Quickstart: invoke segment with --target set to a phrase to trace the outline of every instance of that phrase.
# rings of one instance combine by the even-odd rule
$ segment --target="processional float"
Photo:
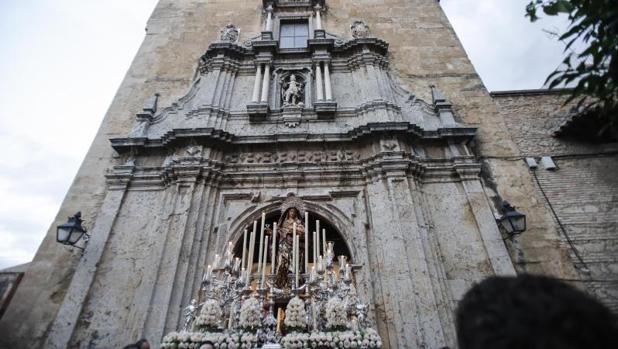
[[[304,202],[291,195],[282,203],[280,220],[271,227],[266,224],[266,215],[262,214],[259,235],[257,221],[253,221],[253,229],[249,236],[246,228],[243,237],[242,258],[234,257],[234,245],[229,241],[223,258],[216,254],[212,264],[207,266],[197,299],[193,299],[185,309],[182,328],[165,336],[160,347],[164,349],[198,349],[207,341],[214,343],[215,348],[243,349],[266,348],[381,348],[382,342],[376,330],[370,327],[367,318],[367,305],[360,301],[353,280],[353,270],[346,256],[339,256],[335,262],[334,243],[326,240],[325,228],[320,232],[320,222],[316,220],[316,229],[309,240],[305,230],[309,225],[309,215],[304,209]],[[262,243],[257,244],[258,264],[253,263],[256,250],[256,239]],[[309,255],[309,243],[313,243],[311,259]],[[301,219],[304,210],[304,225]]]

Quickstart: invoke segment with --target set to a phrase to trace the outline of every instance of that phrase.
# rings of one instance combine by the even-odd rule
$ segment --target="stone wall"
[[[189,181],[171,185],[165,193],[136,195],[126,189],[128,180],[121,175],[106,183],[107,170],[128,160],[113,152],[108,139],[127,136],[144,101],[156,92],[162,94],[158,104],[166,107],[186,93],[191,85],[199,58],[230,20],[241,26],[241,41],[257,35],[262,27],[261,0],[160,0],[148,23],[146,36],[59,211],[0,324],[0,346],[43,347],[55,318],[65,320],[65,313],[58,314],[64,301],[78,311],[79,322],[71,343],[72,347],[115,346],[136,340],[140,335],[158,336],[177,325],[179,308],[197,285],[191,283],[200,272],[191,268],[204,259],[206,244],[199,251],[189,248],[190,242],[201,239],[196,227],[207,227],[209,233],[221,227],[203,217],[225,218],[218,186],[200,184],[202,192],[195,192],[190,172],[174,174]],[[364,275],[365,293],[373,296],[380,331],[394,348],[454,345],[451,316],[454,301],[475,281],[486,275],[509,273],[510,260],[499,252],[504,249],[485,194],[496,204],[504,197],[528,215],[529,230],[521,242],[529,261],[527,270],[574,279],[568,253],[560,244],[556,226],[524,163],[512,159],[520,155],[506,121],[480,80],[436,0],[332,0],[324,17],[325,30],[348,38],[351,21],[365,19],[373,35],[389,42],[391,76],[422,100],[431,101],[430,85],[438,86],[454,106],[458,122],[478,127],[475,152],[483,158],[485,187],[476,178],[454,175],[444,184],[420,184],[396,167],[390,167],[396,178],[383,176],[362,185],[338,177],[336,170],[320,182],[323,188],[337,182],[342,186],[354,186],[359,192],[356,206],[365,205],[366,223],[384,228],[390,235],[372,234],[364,223],[355,227],[369,250],[367,270],[379,274],[375,289]],[[80,209],[93,238],[84,258],[55,243],[55,226]],[[266,179],[237,176],[234,184],[256,189],[277,185],[276,196],[287,190],[311,196],[306,182],[280,176]],[[150,236],[144,241],[134,230],[157,232],[157,228],[149,228],[151,214],[162,227],[169,227],[163,237]],[[473,244],[485,244],[487,256],[467,256],[481,249],[454,245],[452,240]],[[205,200],[214,200],[208,211],[189,210]],[[452,259],[444,263],[445,256],[464,259],[471,269],[462,269]],[[387,251],[391,246],[406,255],[404,264]],[[80,298],[65,297],[70,288],[77,288]],[[461,219],[463,235],[451,230]],[[209,235],[204,240],[222,246],[222,242]],[[406,275],[380,273],[391,268]],[[403,223],[416,227],[410,232],[401,229]],[[413,288],[413,298],[400,290]],[[139,206],[139,220],[130,219]],[[385,211],[397,219],[388,223]],[[129,166],[125,177],[132,176],[133,167]],[[443,155],[448,153],[444,148],[434,147]],[[380,150],[379,139],[371,147]],[[82,288],[76,280],[86,280]],[[86,266],[75,271],[78,264]]]
[[[0,274],[0,318],[2,317],[12,298],[23,276],[23,272],[10,272],[2,271]]]
[[[519,150],[521,156],[532,157],[551,156],[557,166],[557,170],[549,171],[540,166],[535,172],[538,182],[536,186],[537,193],[541,193],[544,205],[550,210],[556,210],[554,220],[561,223],[565,230],[559,229],[560,248],[568,253],[579,272],[575,278],[564,278],[585,288],[611,308],[614,312],[618,311],[618,179],[618,143],[592,143],[554,137],[553,132],[565,121],[566,109],[563,105],[565,97],[558,92],[540,91],[518,91],[493,93],[493,97],[505,117],[506,123]],[[538,253],[528,247],[534,243],[534,232],[526,232],[521,238],[523,242],[521,268],[525,270],[533,270]],[[581,261],[574,251],[581,255]]]

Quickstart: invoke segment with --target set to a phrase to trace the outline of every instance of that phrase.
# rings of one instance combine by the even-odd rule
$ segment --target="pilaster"
[[[68,346],[76,328],[77,322],[95,277],[98,265],[102,257],[113,226],[123,201],[134,167],[133,165],[115,167],[112,173],[108,175],[108,189],[93,227],[90,233],[90,239],[78,264],[68,289],[67,293],[52,325],[44,347],[63,349]]]

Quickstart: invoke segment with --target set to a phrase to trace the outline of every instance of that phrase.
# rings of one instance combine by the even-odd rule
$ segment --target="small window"
[[[280,48],[303,48],[307,47],[307,41],[309,37],[309,33],[308,22],[299,22],[281,23],[280,38]]]

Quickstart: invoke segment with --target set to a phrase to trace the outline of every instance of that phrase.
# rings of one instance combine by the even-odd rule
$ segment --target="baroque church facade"
[[[614,192],[614,178],[571,178],[591,195],[586,207],[605,207],[605,214],[582,229],[583,216],[564,221],[583,194],[562,190],[555,172],[532,173],[523,158],[562,153],[564,170],[586,164],[595,168],[607,157],[616,162],[611,143],[593,151],[586,145],[545,144],[538,140],[552,138],[521,126],[535,124],[540,114],[557,115],[561,97],[548,92],[523,91],[488,94],[436,0],[288,0],[268,1],[246,0],[161,0],[150,18],[145,39],[48,234],[27,270],[0,322],[0,343],[38,348],[112,348],[146,337],[158,348],[166,334],[183,329],[191,320],[192,300],[210,297],[205,281],[214,268],[244,281],[245,266],[256,283],[240,286],[239,299],[250,299],[252,286],[258,295],[260,271],[273,270],[284,258],[292,285],[310,285],[311,272],[328,254],[324,246],[331,244],[330,261],[345,256],[332,275],[352,286],[367,307],[365,314],[351,313],[354,322],[366,315],[367,328],[377,329],[383,348],[426,348],[457,347],[452,313],[467,288],[486,277],[530,272],[550,275],[586,288],[616,310],[615,277],[615,197],[603,201],[591,191],[601,183]],[[55,226],[79,210],[91,235],[84,252],[70,251],[55,242]],[[527,215],[527,231],[513,239],[497,223],[505,199]],[[268,248],[263,231],[278,242],[273,229],[278,222],[281,237],[293,231],[285,226],[291,207],[299,214],[291,244]],[[248,233],[260,236],[255,256],[244,259]],[[290,298],[279,296],[277,306],[291,308],[291,297],[302,294],[284,281],[280,289],[290,288]],[[221,310],[231,330],[237,320],[231,306]],[[543,118],[568,129],[573,120]],[[547,204],[553,200],[573,203],[556,209]],[[563,157],[577,145],[579,157]],[[288,269],[293,253],[298,270]],[[601,242],[590,237],[597,233],[605,237]]]

